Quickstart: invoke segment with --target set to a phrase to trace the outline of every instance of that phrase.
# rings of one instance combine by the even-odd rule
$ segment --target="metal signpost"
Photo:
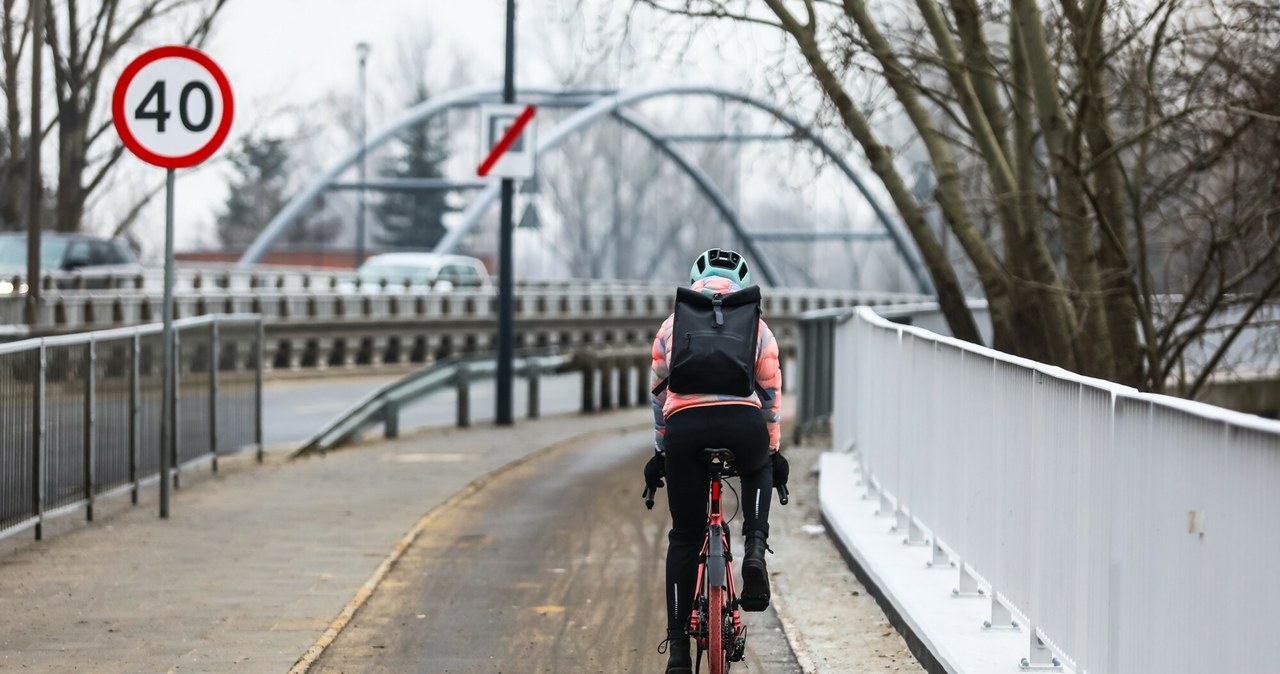
[[[147,163],[167,169],[166,186],[165,274],[163,297],[163,398],[161,421],[160,483],[161,487],[160,517],[168,518],[172,467],[176,451],[176,354],[173,330],[174,204],[175,170],[197,165],[209,158],[222,145],[230,131],[233,115],[233,99],[229,82],[218,65],[203,52],[184,46],[165,46],[145,52],[127,66],[116,85],[112,103],[113,122],[126,148]]]
[[[514,79],[515,23],[515,0],[507,0],[505,75],[503,95],[504,106],[485,107],[481,109],[481,138],[483,147],[490,148],[488,156],[477,169],[478,176],[502,176],[499,253],[499,309],[495,417],[497,425],[509,425],[513,422],[512,385],[514,350],[513,304],[514,284],[513,255],[513,218],[514,178],[533,178],[535,153],[534,136],[530,124],[536,112],[534,106],[514,106],[515,92]]]

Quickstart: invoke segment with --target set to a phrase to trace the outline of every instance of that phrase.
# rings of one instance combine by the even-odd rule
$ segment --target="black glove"
[[[646,464],[644,468],[644,474],[646,486],[654,490],[663,487],[664,483],[662,479],[665,475],[665,456],[656,452]]]
[[[789,477],[789,464],[781,452],[772,452],[771,457],[773,472],[773,485],[777,487],[786,485]]]

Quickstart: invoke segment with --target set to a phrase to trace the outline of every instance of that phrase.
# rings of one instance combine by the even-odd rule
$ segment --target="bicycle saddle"
[[[735,455],[731,450],[723,448],[705,448],[703,452],[711,458],[718,459],[723,463],[731,463],[735,459]]]

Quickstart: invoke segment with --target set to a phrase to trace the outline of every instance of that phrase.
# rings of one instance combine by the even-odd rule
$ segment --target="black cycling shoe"
[[[681,630],[668,630],[668,636],[659,647],[659,653],[664,652],[664,648],[668,653],[668,662],[665,670],[666,674],[692,674],[692,657],[690,653],[689,637]]]
[[[771,595],[765,556],[768,549],[766,535],[758,531],[751,531],[746,534],[744,557],[742,565],[743,585],[739,599],[739,603],[742,609],[749,612],[761,612],[768,608]]]

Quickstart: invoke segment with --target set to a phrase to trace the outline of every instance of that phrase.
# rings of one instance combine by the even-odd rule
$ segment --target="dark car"
[[[90,276],[114,273],[136,273],[142,270],[136,256],[125,241],[84,235],[46,232],[41,235],[40,266],[42,273],[53,276],[58,287],[75,286],[71,272],[84,272]],[[0,238],[0,295],[24,290],[12,287],[12,277],[25,276],[27,269],[27,237],[25,233],[1,233]],[[86,278],[85,287],[106,287],[105,278]]]

